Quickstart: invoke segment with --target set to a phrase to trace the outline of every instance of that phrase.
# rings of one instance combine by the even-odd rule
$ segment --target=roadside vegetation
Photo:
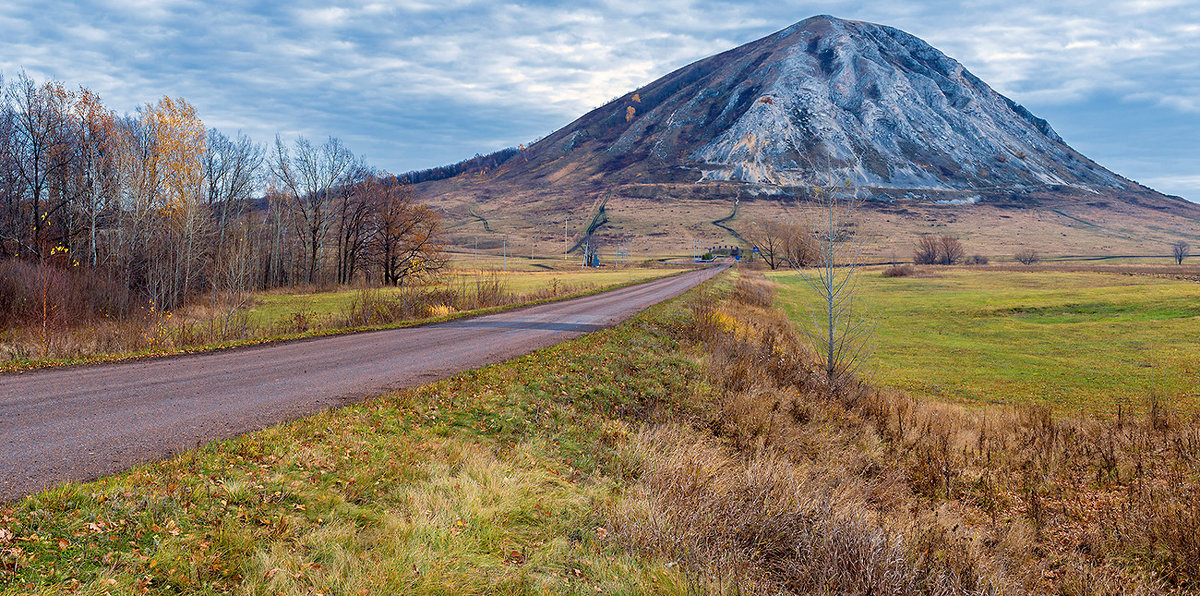
[[[1115,420],[1062,415],[1043,405],[965,407],[852,382],[830,399],[824,372],[775,302],[773,283],[745,272],[729,275],[621,325],[499,365],[212,445],[99,482],[65,485],[0,509],[0,586],[8,593],[234,592],[255,594],[482,593],[940,593],[1153,593],[1200,588],[1199,421],[1159,402]]]
[[[0,303],[0,313],[14,313],[0,333],[0,371],[57,364],[109,360],[135,356],[158,355],[298,337],[434,321],[501,308],[580,295],[676,273],[682,269],[623,269],[532,272],[452,271],[417,284],[397,288],[364,285],[354,288],[297,288],[232,295],[213,295],[171,312],[147,308],[131,316],[117,318],[98,315],[105,307],[95,303],[106,295],[88,283],[73,284],[55,276],[56,311],[44,326],[38,324],[40,306],[33,296],[10,305]],[[23,275],[54,274],[34,267],[14,262],[0,265],[0,272],[17,281]],[[22,304],[29,313],[22,319]]]

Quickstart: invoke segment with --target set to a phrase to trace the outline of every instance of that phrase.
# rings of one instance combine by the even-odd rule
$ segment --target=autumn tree
[[[87,233],[87,258],[93,267],[98,265],[100,250],[99,235],[103,216],[114,212],[119,208],[118,201],[119,176],[117,160],[118,143],[117,118],[114,113],[103,106],[98,95],[82,86],[74,96],[72,106],[77,152],[73,167],[76,184],[76,203],[86,221]]]
[[[195,288],[197,276],[205,258],[201,237],[209,231],[208,207],[204,200],[206,129],[193,108],[185,99],[164,97],[155,104],[145,106],[142,115],[143,125],[151,134],[159,185],[153,204],[157,207],[159,220],[166,226],[166,234],[158,237],[160,254],[170,259],[170,271],[160,267],[157,297],[165,307],[175,307]]]
[[[398,286],[412,279],[435,273],[444,267],[446,260],[443,250],[441,219],[439,215],[427,206],[415,202],[410,189],[393,177],[386,179],[373,179],[368,187],[375,216],[374,232],[372,238],[372,258],[378,266],[383,284]]]

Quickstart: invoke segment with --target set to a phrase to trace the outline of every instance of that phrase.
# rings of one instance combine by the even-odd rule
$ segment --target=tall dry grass
[[[585,286],[557,283],[532,292],[512,292],[499,274],[436,281],[445,283],[406,287],[398,290],[373,287],[360,288],[351,302],[339,312],[322,314],[300,311],[266,325],[252,323],[247,308],[254,300],[248,293],[212,292],[177,310],[165,312],[129,293],[121,284],[91,271],[56,268],[11,261],[0,264],[0,362],[93,358],[100,355],[156,352],[301,334],[390,325],[447,316],[459,312],[499,307],[567,296],[586,290]]]
[[[1053,591],[1066,594],[1162,593],[1200,589],[1200,420],[1152,401],[1145,416],[1133,417],[1122,410],[1115,420],[1062,416],[1038,406],[967,408],[876,390],[862,383],[835,401],[826,398],[815,361],[785,317],[772,307],[770,282],[743,274],[727,301],[700,299],[691,304],[694,320],[683,332],[704,346],[715,397],[699,424],[658,426],[642,433],[632,449],[645,470],[628,499],[613,510],[619,534],[631,547],[673,558],[698,572],[746,586],[749,593],[1009,593]]]

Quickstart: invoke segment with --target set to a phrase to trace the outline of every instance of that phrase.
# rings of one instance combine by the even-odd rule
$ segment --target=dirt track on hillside
[[[0,501],[10,501],[65,481],[83,481],[119,472],[141,463],[162,459],[213,440],[232,437],[390,390],[424,384],[487,364],[499,362],[620,322],[652,305],[685,292],[722,269],[711,268],[585,297],[428,326],[353,334],[160,359],[95,366],[69,367],[0,375]]]

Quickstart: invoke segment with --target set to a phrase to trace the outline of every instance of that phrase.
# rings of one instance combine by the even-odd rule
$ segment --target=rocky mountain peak
[[[828,177],[852,179],[865,186],[898,189],[965,190],[1005,190],[1063,186],[1092,191],[1124,188],[1133,185],[1070,149],[1046,122],[997,92],[958,63],[921,39],[892,27],[822,15],[807,19],[772,35],[685,67],[590,113],[533,146],[521,169],[539,169],[552,180],[601,176],[625,180],[679,179],[683,170],[693,182],[732,181],[798,187]]]

